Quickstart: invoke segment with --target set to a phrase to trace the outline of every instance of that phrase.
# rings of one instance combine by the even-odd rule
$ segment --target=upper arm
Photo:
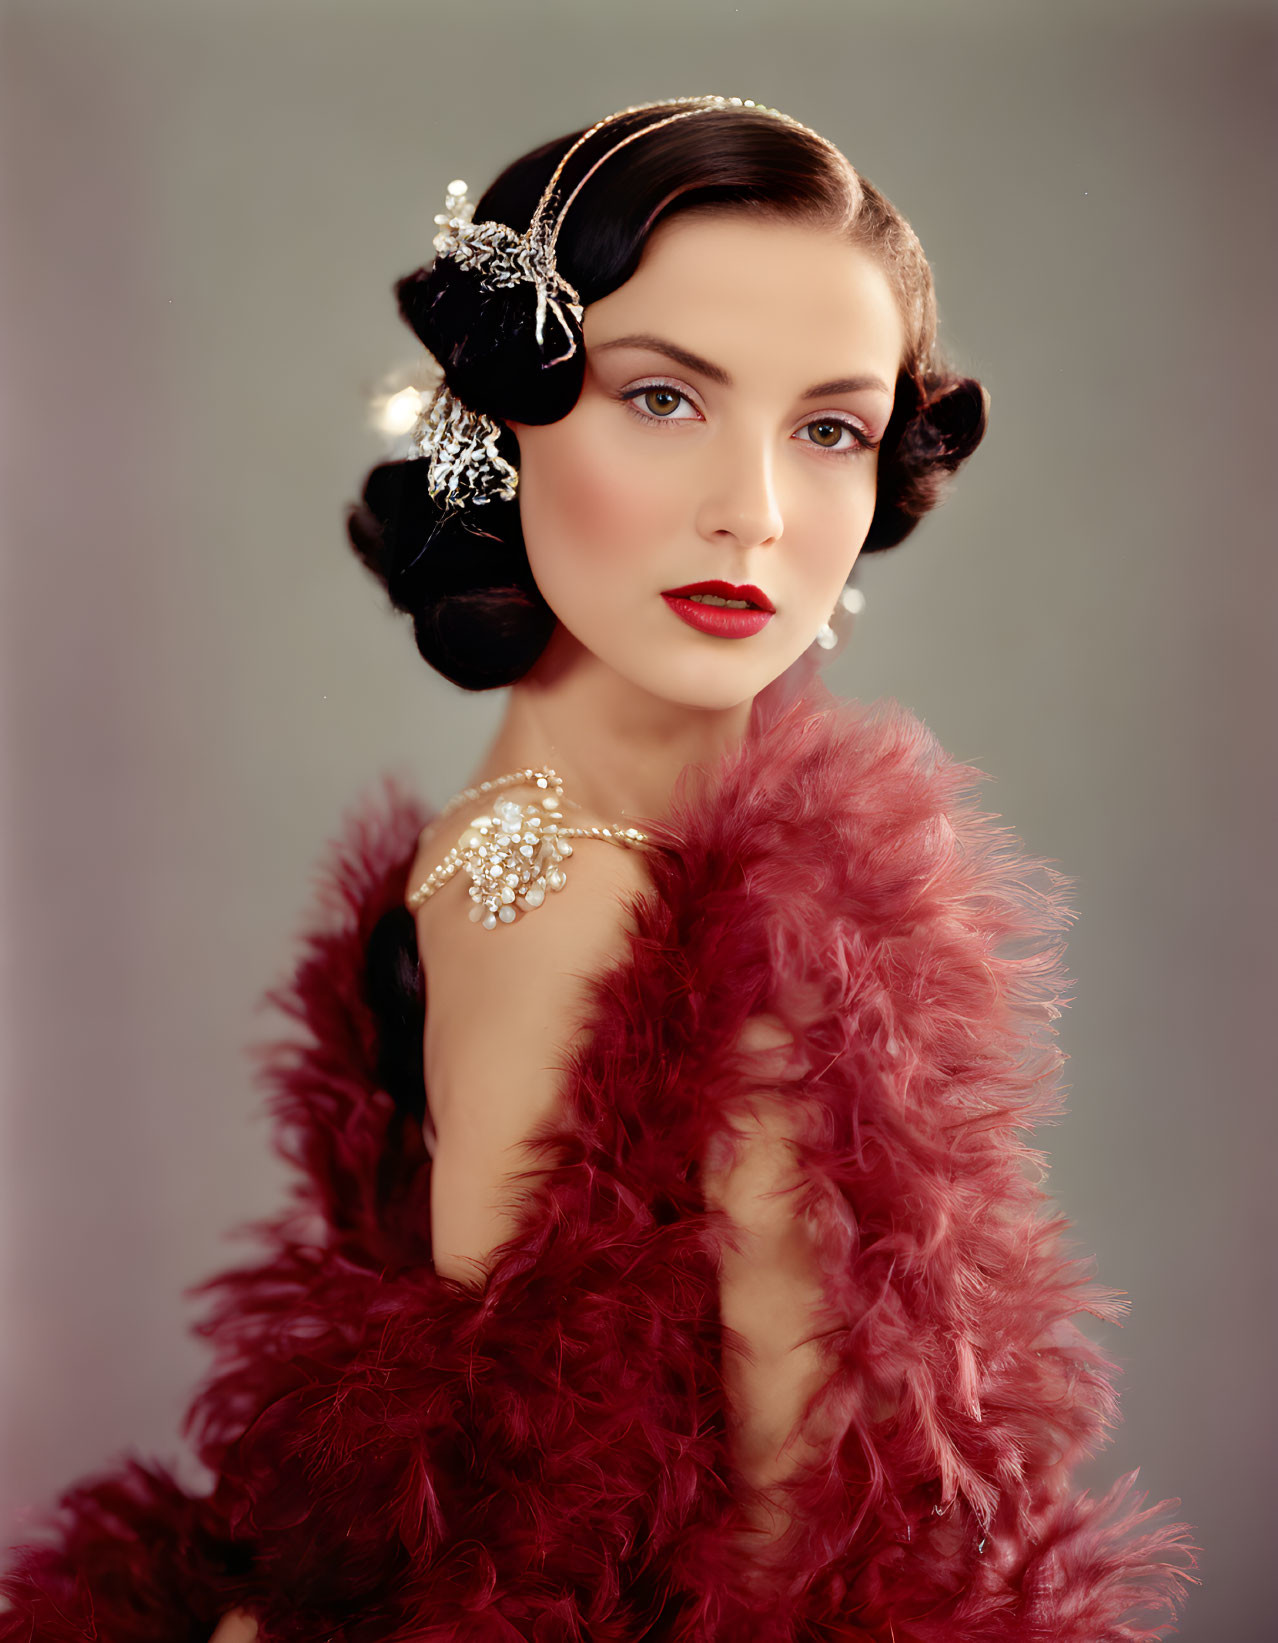
[[[503,1089],[520,1114],[527,1112],[527,1084],[553,1076],[587,1021],[592,982],[626,953],[626,899],[646,886],[646,875],[635,853],[593,841],[576,851],[566,868],[568,883],[536,909],[524,911],[511,923],[488,930],[468,918],[470,903],[459,876],[419,909],[419,947],[426,972],[428,1005],[425,1029],[426,1079],[437,1124],[446,1128],[479,1117],[467,1094],[479,1080],[498,1100]]]
[[[469,920],[470,901],[460,874],[417,909],[419,948],[426,973],[425,1078],[436,1139],[432,1181],[432,1231],[437,1269],[463,1278],[513,1231],[518,1205],[507,1186],[510,1174],[536,1170],[541,1162],[522,1144],[560,1109],[565,1065],[589,1020],[593,982],[627,952],[628,902],[649,885],[640,853],[593,841],[582,843],[566,866],[567,883],[539,907],[491,930]]]

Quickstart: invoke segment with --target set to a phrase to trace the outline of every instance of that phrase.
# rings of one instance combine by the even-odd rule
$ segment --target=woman
[[[304,1174],[301,1203],[276,1223],[262,1264],[213,1282],[219,1371],[191,1412],[200,1455],[217,1481],[206,1498],[141,1465],[71,1493],[62,1546],[21,1555],[0,1638],[439,1639],[1144,1639],[1159,1636],[1194,1562],[1184,1525],[1152,1522],[1128,1476],[1098,1503],[1068,1483],[1114,1417],[1113,1369],[1069,1319],[1081,1309],[1114,1320],[1120,1305],[1065,1256],[1019,1131],[1057,1110],[1065,881],[974,805],[974,782],[897,703],[838,704],[812,676],[855,559],[901,542],[983,435],[986,397],[936,353],[932,278],[910,227],[828,142],[783,115],[735,99],[697,98],[627,110],[515,161],[473,208],[452,184],[433,263],[399,283],[400,310],[444,368],[408,459],[375,468],[349,524],[353,544],[412,622],[424,659],[465,688],[511,687],[504,718],[467,791],[435,817],[392,788],[357,816],[330,864],[325,913],[282,1005],[306,1030],[266,1056],[284,1148]]]

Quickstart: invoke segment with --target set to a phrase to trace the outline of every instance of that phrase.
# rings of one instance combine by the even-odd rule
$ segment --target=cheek
[[[859,458],[853,473],[836,476],[837,482],[827,482],[804,494],[802,508],[793,510],[785,528],[795,552],[794,559],[806,584],[816,593],[823,593],[827,585],[841,586],[855,563],[874,513],[876,498],[876,470],[872,456],[863,467]]]
[[[827,537],[831,545],[829,556],[832,562],[847,561],[847,573],[859,553],[875,512],[877,494],[876,461],[872,455],[847,487],[837,513],[838,527]]]
[[[571,478],[561,476],[566,508],[574,525],[599,548],[643,536],[647,526],[673,507],[673,485],[653,485],[652,478],[621,441],[604,439],[602,431],[586,426],[579,441]]]
[[[524,532],[535,574],[556,578],[560,570],[620,559],[650,551],[665,519],[679,510],[672,486],[655,486],[639,464],[609,444],[587,418],[570,434],[565,422],[549,430],[558,436],[540,445],[535,432],[521,466],[520,493]]]

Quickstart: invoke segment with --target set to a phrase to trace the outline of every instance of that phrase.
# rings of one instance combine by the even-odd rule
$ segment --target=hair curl
[[[720,109],[673,123],[619,150],[590,178],[568,212],[557,245],[557,265],[587,306],[618,288],[636,271],[648,237],[659,223],[688,212],[736,208],[830,229],[876,256],[894,288],[907,332],[892,414],[879,451],[876,506],[862,552],[880,551],[898,545],[942,498],[949,479],[985,434],[988,397],[979,382],[952,372],[938,352],[936,303],[931,272],[917,237],[903,216],[837,152],[810,134],[757,109]],[[427,492],[428,462],[417,458],[375,465],[347,516],[347,532],[360,559],[386,587],[393,607],[411,614],[418,651],[434,668],[463,688],[480,690],[512,683],[528,671],[550,638],[556,620],[536,586],[525,550],[517,499],[447,513]],[[519,373],[522,365],[499,334],[478,357],[469,339],[493,334],[475,321],[451,258],[439,258],[399,280],[394,287],[401,316],[439,360],[450,388],[465,401],[463,386],[495,385],[503,369]],[[523,232],[561,156],[581,136],[579,131],[545,144],[507,166],[476,204],[474,221],[499,221]],[[521,380],[521,422],[554,422],[573,409],[581,377],[550,371],[543,393]],[[560,180],[563,199],[596,159],[631,128],[661,117],[659,108],[613,122],[576,152]],[[518,441],[502,426],[497,450],[517,466]]]

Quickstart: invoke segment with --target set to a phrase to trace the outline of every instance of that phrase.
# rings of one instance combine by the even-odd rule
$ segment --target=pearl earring
[[[851,614],[858,615],[864,609],[866,602],[863,592],[859,589],[846,584],[841,591],[838,600],[830,618],[816,631],[815,642],[820,648],[828,650],[834,648],[838,641],[838,637],[832,625],[834,616],[840,607]]]

